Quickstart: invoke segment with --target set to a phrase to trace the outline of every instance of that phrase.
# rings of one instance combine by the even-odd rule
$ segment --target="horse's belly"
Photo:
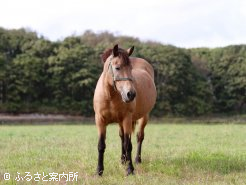
[[[150,76],[146,72],[145,74],[137,75],[136,76],[136,88],[137,92],[136,99],[136,108],[133,116],[135,120],[136,120],[144,116],[150,112],[154,106],[154,105],[156,101],[157,94],[156,89],[154,82]]]

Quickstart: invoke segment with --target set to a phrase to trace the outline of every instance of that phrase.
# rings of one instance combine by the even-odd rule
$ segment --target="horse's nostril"
[[[133,100],[135,98],[136,94],[135,92],[131,91],[130,90],[127,94],[127,96],[129,100]]]

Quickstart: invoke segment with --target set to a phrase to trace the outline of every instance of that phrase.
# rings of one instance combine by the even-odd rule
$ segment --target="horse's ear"
[[[128,54],[129,57],[133,52],[134,50],[134,46],[133,46],[127,50]]]
[[[119,55],[118,48],[118,44],[116,44],[113,48],[113,56],[116,57]]]

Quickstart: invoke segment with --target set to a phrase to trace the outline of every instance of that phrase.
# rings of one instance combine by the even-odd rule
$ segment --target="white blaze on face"
[[[122,82],[122,89],[121,87],[120,92],[122,99],[122,101],[126,103],[133,101],[136,95],[136,92],[131,81],[124,81],[126,82]]]

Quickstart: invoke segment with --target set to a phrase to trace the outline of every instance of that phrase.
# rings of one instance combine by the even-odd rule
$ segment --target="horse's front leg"
[[[119,130],[119,135],[121,139],[121,163],[124,164],[126,163],[126,154],[124,144],[124,132],[122,124],[120,124],[119,127],[120,127]]]
[[[127,175],[133,174],[134,170],[134,168],[132,162],[132,145],[131,141],[132,125],[132,120],[131,118],[129,119],[130,118],[123,120],[124,137],[124,148],[126,157],[127,169]]]
[[[98,144],[98,160],[97,173],[100,177],[103,173],[104,167],[104,154],[106,146],[105,142],[106,136],[106,124],[100,119],[96,117],[96,122],[98,133],[98,139],[99,137]]]

